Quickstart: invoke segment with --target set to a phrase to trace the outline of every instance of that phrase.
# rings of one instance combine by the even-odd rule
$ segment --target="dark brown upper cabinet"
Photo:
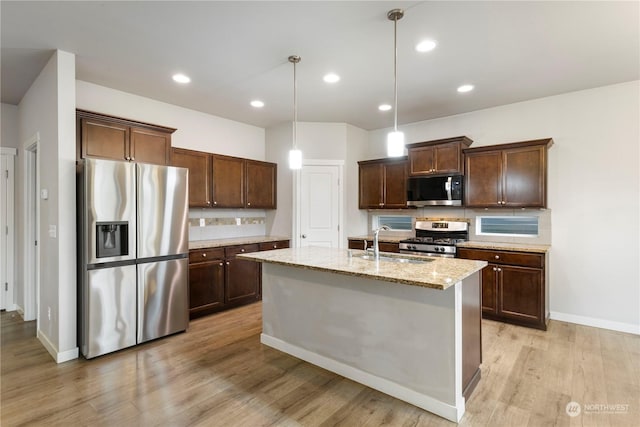
[[[554,141],[550,138],[515,143],[465,149],[465,206],[470,207],[478,207],[547,208],[547,151]]]
[[[277,205],[276,183],[277,165],[272,163],[178,148],[173,148],[171,158],[171,165],[189,168],[189,207],[235,208],[276,209]]]
[[[77,153],[78,159],[87,157],[167,165],[169,163],[171,144],[171,135],[176,129],[80,110],[76,110],[78,148]]]
[[[211,174],[211,155],[203,152],[178,148],[172,148],[170,165],[187,168],[189,171],[189,207],[211,207],[212,203],[211,190],[211,185],[212,181]]]
[[[407,164],[408,166],[407,157],[395,159],[382,159],[363,161],[358,162],[359,166],[359,209],[387,209],[407,208],[406,200]]]
[[[457,137],[428,141],[410,144],[407,145],[408,152],[409,172],[409,176],[422,176],[448,174],[464,174],[463,150],[471,145],[472,140],[464,136]]]

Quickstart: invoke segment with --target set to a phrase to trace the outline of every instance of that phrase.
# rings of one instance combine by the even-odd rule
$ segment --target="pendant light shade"
[[[297,147],[297,89],[296,68],[296,64],[301,61],[301,57],[296,55],[292,55],[287,58],[293,65],[293,123],[292,125],[293,129],[292,148],[289,152],[289,168],[293,170],[301,169],[302,165],[302,152]]]
[[[401,9],[393,9],[388,12],[387,17],[394,22],[394,130],[387,135],[387,155],[390,157],[398,157],[404,155],[405,145],[404,134],[397,129],[397,109],[398,105],[397,96],[398,89],[397,68],[397,21],[404,16],[404,11]]]

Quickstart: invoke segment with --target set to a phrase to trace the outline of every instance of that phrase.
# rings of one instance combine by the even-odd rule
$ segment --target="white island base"
[[[409,285],[284,265],[263,263],[263,324],[262,343],[458,423],[465,411],[465,396],[469,396],[480,378],[481,347],[480,340],[480,288],[478,271],[443,290]]]

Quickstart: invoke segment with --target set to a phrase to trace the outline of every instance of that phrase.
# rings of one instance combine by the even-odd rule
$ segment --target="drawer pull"
[[[206,257],[207,255],[208,254],[204,253],[203,252],[202,257]]]
[[[227,260],[226,265],[229,265],[229,261],[228,262]]]
[[[495,255],[495,259],[500,259],[500,256],[499,255]]]
[[[244,248],[239,251],[241,252],[245,252],[245,249]]]
[[[222,261],[220,264],[219,262],[219,266],[223,266],[223,265]]]

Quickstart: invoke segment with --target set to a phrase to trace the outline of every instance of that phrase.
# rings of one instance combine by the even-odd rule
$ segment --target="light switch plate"
[[[205,225],[205,220],[204,218],[200,218],[199,221],[199,225],[200,227],[204,227]]]
[[[241,224],[241,218],[235,218],[236,222],[236,225],[240,226]]]

